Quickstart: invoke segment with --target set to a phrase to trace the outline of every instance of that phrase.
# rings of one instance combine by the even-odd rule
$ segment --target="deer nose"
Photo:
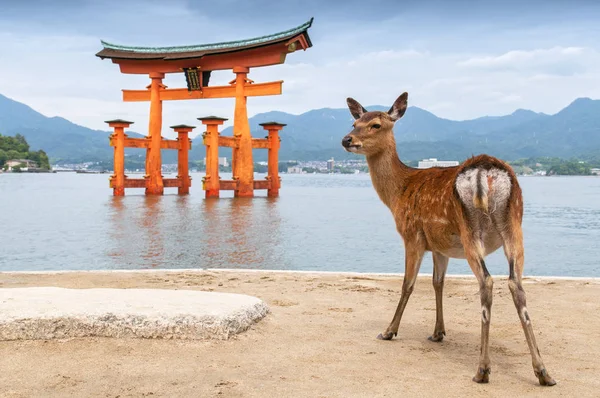
[[[344,137],[342,141],[342,145],[347,148],[351,145],[352,139],[353,138],[349,135],[348,135]]]

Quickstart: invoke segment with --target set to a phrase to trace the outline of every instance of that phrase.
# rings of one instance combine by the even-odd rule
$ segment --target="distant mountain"
[[[416,160],[429,157],[447,159],[463,159],[474,154],[487,153],[507,159],[540,156],[570,157],[594,154],[600,154],[600,101],[582,98],[575,101],[557,114],[551,115],[520,109],[509,115],[494,117],[488,116],[466,121],[456,121],[440,118],[425,110],[415,107],[409,107],[404,116],[395,126],[399,154],[405,160]],[[276,112],[261,113],[249,119],[253,136],[262,137],[265,133],[258,124],[272,120],[287,124],[282,133],[281,159],[317,160],[332,157],[341,159],[354,157],[341,149],[340,141],[352,128],[353,119],[347,109],[332,109],[326,108],[311,111],[298,115]],[[204,156],[201,138],[196,138],[194,148],[194,157],[199,158]],[[255,151],[257,160],[264,160],[266,156],[263,151]],[[367,109],[386,111],[387,107],[371,106]],[[231,135],[233,130],[229,127],[223,131],[223,135]]]
[[[463,159],[477,153],[487,153],[510,160],[519,158],[543,156],[570,157],[596,155],[600,154],[600,101],[580,97],[558,113],[551,115],[520,109],[509,115],[493,117],[487,116],[471,120],[457,121],[440,118],[425,110],[410,106],[404,117],[396,124],[395,131],[400,157],[406,160],[415,160],[430,157],[445,159]],[[67,159],[75,161],[112,159],[112,149],[108,144],[108,131],[93,130],[77,125],[59,117],[48,118],[25,105],[0,95],[0,134],[13,135],[20,133],[26,137],[33,150],[44,149],[52,159]],[[296,115],[275,111],[258,114],[249,119],[253,137],[264,137],[267,133],[258,125],[269,120],[287,124],[281,134],[282,141],[280,160],[322,160],[333,156],[337,159],[351,158],[357,156],[344,152],[339,142],[352,128],[353,120],[347,108],[337,109],[323,108]],[[201,136],[195,138],[190,156],[191,161],[204,159],[205,150]],[[266,160],[266,150],[255,150],[255,160]],[[165,152],[165,162],[174,161],[175,152]],[[370,105],[367,109],[386,111],[388,107]],[[222,148],[222,156],[231,156],[231,149]],[[221,133],[226,136],[232,134],[232,128],[228,127]],[[142,150],[128,149],[129,154],[143,154]],[[129,131],[130,136],[141,136]]]
[[[581,98],[576,100],[556,114],[552,115],[539,114],[539,116],[531,118],[520,123],[497,130],[487,135],[488,143],[498,150],[499,156],[512,158],[526,157],[549,156],[561,157],[586,156],[600,153],[600,101],[587,98]]]
[[[43,149],[52,160],[68,159],[74,161],[88,161],[105,160],[113,156],[113,148],[109,146],[108,136],[110,135],[110,131],[93,130],[73,123],[61,117],[47,117],[37,112],[25,104],[12,100],[0,94],[0,134],[7,135],[22,134],[27,140],[33,150]],[[133,137],[141,137],[141,135],[131,132],[126,133]]]

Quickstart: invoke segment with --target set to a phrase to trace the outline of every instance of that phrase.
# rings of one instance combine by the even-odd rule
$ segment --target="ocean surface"
[[[51,270],[220,268],[378,272],[404,272],[403,246],[389,211],[378,199],[368,175],[282,175],[283,185],[279,198],[265,198],[266,192],[256,191],[263,196],[252,199],[234,199],[231,192],[224,192],[224,198],[205,200],[201,186],[202,174],[192,174],[193,186],[189,196],[178,196],[175,189],[167,189],[163,197],[146,197],[141,190],[127,190],[125,197],[115,198],[108,186],[108,174],[6,174],[0,174],[0,271],[26,270],[30,271]],[[525,275],[580,276],[600,277],[600,177],[521,177],[520,182],[524,195]],[[508,266],[501,249],[488,257],[486,262],[492,274],[508,274]],[[466,260],[451,260],[448,273],[453,274],[471,274]],[[431,254],[423,262],[420,273],[432,273]]]

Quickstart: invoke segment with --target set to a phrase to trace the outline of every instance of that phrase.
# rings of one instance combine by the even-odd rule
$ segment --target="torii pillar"
[[[178,173],[177,177],[178,183],[178,194],[180,195],[189,194],[189,190],[191,185],[191,178],[189,174],[189,151],[191,148],[191,139],[189,138],[189,134],[196,126],[182,125],[170,126],[177,133],[178,155]]]
[[[120,119],[114,119],[116,120],[105,121],[109,126],[114,129],[114,133],[109,137],[110,141],[110,145],[114,147],[114,173],[110,178],[110,187],[113,188],[113,196],[124,196],[125,192],[125,161],[124,156],[125,140],[127,136],[124,132],[125,128],[128,128],[133,122]]]
[[[278,167],[279,165],[279,158],[278,154],[281,140],[279,136],[279,131],[283,129],[286,125],[278,122],[267,122],[259,124],[268,132],[267,140],[269,144],[268,147],[268,174],[267,179],[269,180],[268,197],[278,197],[281,184]]]
[[[252,149],[252,140],[247,112],[247,97],[245,93],[245,85],[252,82],[246,78],[250,68],[244,67],[234,67],[232,72],[236,73],[235,86],[235,105],[233,133],[234,137],[238,140],[238,146],[233,148],[232,164],[233,178],[237,183],[237,188],[234,192],[235,197],[254,197],[254,175]]]
[[[219,135],[218,126],[222,124],[229,119],[213,116],[207,116],[205,117],[198,118],[207,128],[203,135],[203,140],[206,147],[206,175],[203,179],[203,183],[205,191],[205,198],[219,197],[220,185],[218,157],[219,141]]]
[[[162,101],[160,97],[160,90],[167,88],[162,83],[165,73],[151,72],[149,75],[151,79],[150,90],[150,110],[149,133],[150,144],[147,150],[146,163],[146,195],[163,195],[164,191],[164,186],[162,172],[161,147],[162,113]]]

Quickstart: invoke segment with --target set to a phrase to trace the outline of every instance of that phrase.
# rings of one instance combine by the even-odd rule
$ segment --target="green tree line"
[[[4,136],[0,134],[0,168],[4,168],[6,161],[16,159],[26,159],[31,160],[37,163],[39,168],[50,170],[50,165],[48,155],[42,150],[36,151],[30,151],[30,148],[24,136],[18,134],[14,137],[10,136]]]
[[[521,159],[509,162],[512,167],[516,170],[534,171],[541,170],[546,170],[548,175],[591,175],[591,168],[600,167],[600,157],[595,157],[565,159],[554,157],[539,157],[533,158]]]

